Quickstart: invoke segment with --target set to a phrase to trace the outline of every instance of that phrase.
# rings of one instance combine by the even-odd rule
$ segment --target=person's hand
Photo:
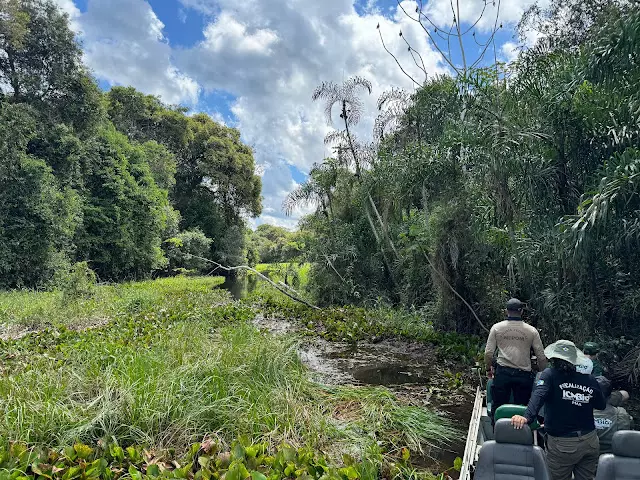
[[[492,365],[487,371],[487,378],[489,379],[493,379],[494,377],[494,369]]]
[[[515,429],[522,429],[524,425],[528,423],[526,418],[522,416],[518,415],[514,415],[511,419],[511,421],[512,427],[513,425]]]

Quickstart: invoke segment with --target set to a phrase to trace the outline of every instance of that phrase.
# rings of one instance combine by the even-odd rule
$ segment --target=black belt
[[[575,431],[562,434],[555,435],[549,432],[546,432],[550,435],[555,437],[568,438],[574,438],[578,437],[585,436],[593,432],[595,430],[591,430],[587,431]]]
[[[520,374],[531,375],[534,373],[531,371],[523,370],[516,368],[499,365],[498,365],[496,369],[496,373],[500,371],[501,371],[512,374]]]

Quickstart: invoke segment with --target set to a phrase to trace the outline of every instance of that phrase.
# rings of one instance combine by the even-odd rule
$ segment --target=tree
[[[202,273],[208,268],[212,266],[205,260],[209,254],[211,244],[212,240],[207,237],[202,231],[198,229],[193,230],[185,231],[179,233],[174,237],[165,241],[167,245],[167,256],[169,259],[169,270],[171,273],[185,271],[198,273]]]
[[[61,106],[65,99],[77,97],[80,92],[86,90],[96,90],[95,85],[88,85],[81,59],[82,53],[73,33],[68,27],[68,16],[62,13],[51,0],[3,0],[0,13],[0,84],[9,86],[13,102],[26,102],[47,110],[48,115],[66,114],[63,112],[56,112],[54,107]],[[85,115],[91,115],[91,111],[84,111]],[[66,107],[72,106],[67,102]]]
[[[153,271],[167,265],[161,249],[162,235],[166,226],[166,207],[168,203],[167,192],[157,186],[151,173],[147,156],[148,151],[143,146],[131,144],[126,137],[112,127],[103,129],[86,147],[82,174],[84,181],[83,193],[85,198],[83,221],[76,238],[79,260],[87,261],[101,279],[111,280],[144,278]]]
[[[59,190],[51,170],[43,161],[26,153],[26,145],[36,129],[34,112],[27,107],[0,102],[0,129],[3,133],[0,139],[0,288],[26,287],[31,288],[45,287],[52,280],[57,269],[68,266],[68,256],[71,252],[71,241],[80,218],[78,196],[71,190]]]
[[[258,216],[261,211],[261,179],[255,173],[255,164],[251,150],[240,141],[240,133],[236,130],[218,124],[202,113],[189,118],[182,107],[167,107],[156,97],[145,95],[132,88],[115,87],[107,95],[107,114],[119,131],[139,142],[145,142],[146,148],[156,152],[151,157],[151,169],[158,184],[170,190],[172,202],[181,215],[181,229],[186,230],[199,229],[212,240],[210,253],[215,257],[218,252],[222,252],[222,244],[227,235],[227,230],[244,224],[244,216]],[[158,148],[155,144],[163,145],[174,155],[175,162]],[[236,238],[242,245],[244,236]]]

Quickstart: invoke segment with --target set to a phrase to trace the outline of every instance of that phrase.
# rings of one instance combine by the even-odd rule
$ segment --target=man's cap
[[[512,298],[507,301],[506,305],[506,309],[509,311],[517,311],[522,309],[523,305],[521,301],[516,298]]]
[[[600,350],[600,348],[598,344],[594,342],[586,342],[583,347],[583,350],[585,354],[589,355],[593,355],[597,354]]]
[[[554,358],[566,361],[574,365],[579,365],[587,362],[583,353],[577,348],[573,342],[566,340],[558,340],[558,341],[546,347],[544,353],[549,360]]]
[[[589,358],[583,355],[578,364],[576,364],[576,371],[579,373],[590,375],[593,371],[593,361]]]
[[[629,392],[622,390],[617,391],[613,391],[608,399],[609,404],[615,407],[620,407],[624,405],[629,399]]]

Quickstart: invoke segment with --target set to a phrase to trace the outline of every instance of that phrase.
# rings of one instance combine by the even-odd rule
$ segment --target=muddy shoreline
[[[360,342],[356,344],[328,341],[322,337],[301,337],[299,352],[301,361],[309,368],[313,381],[328,385],[383,386],[394,392],[400,400],[409,404],[428,408],[449,419],[462,431],[466,433],[469,424],[475,391],[478,379],[473,377],[470,369],[450,361],[439,360],[433,347],[424,343],[399,339],[387,339],[377,342]],[[414,466],[436,471],[446,470],[453,465],[455,458],[463,455],[466,437],[463,433],[457,442],[443,448],[432,448],[412,459]],[[299,330],[296,324],[287,320],[259,315],[253,320],[256,327],[272,334],[297,334]]]

